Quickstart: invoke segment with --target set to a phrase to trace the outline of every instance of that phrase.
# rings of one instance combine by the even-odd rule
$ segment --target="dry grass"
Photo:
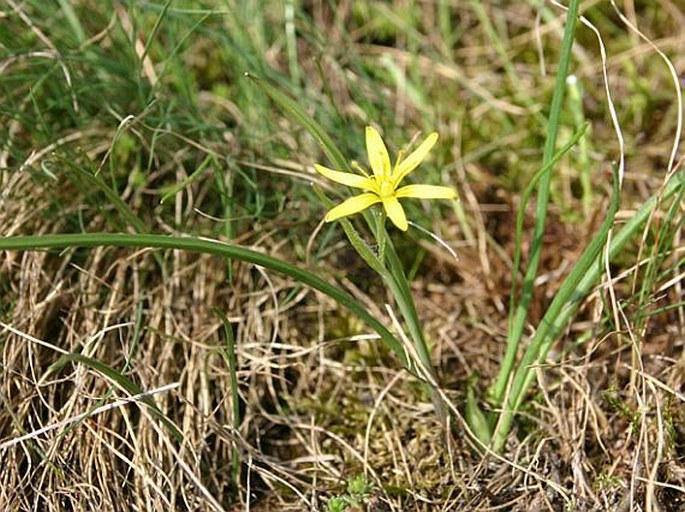
[[[469,378],[478,373],[479,392],[496,376],[506,338],[516,191],[539,159],[539,145],[527,145],[533,124],[521,91],[535,91],[542,79],[534,51],[556,52],[555,41],[538,48],[539,37],[559,32],[558,20],[535,22],[535,9],[521,15],[483,3],[514,31],[507,49],[522,82],[512,86],[470,8],[455,8],[460,26],[473,27],[447,60],[437,30],[421,37],[437,51],[413,61],[411,37],[384,44],[389,27],[365,25],[375,19],[342,2],[340,14],[317,4],[307,11],[316,27],[330,27],[322,66],[331,84],[321,83],[310,58],[316,42],[298,40],[304,74],[311,73],[312,89],[330,87],[337,108],[363,124],[371,114],[350,82],[371,93],[377,85],[352,66],[344,70],[339,48],[353,48],[361,62],[375,62],[382,53],[427,82],[419,93],[464,113],[464,119],[433,113],[447,147],[445,174],[459,186],[469,223],[459,223],[451,212],[423,216],[424,223],[458,252],[459,261],[430,240],[397,242],[410,267],[419,246],[423,260],[413,285],[444,393],[454,413],[446,427],[437,422],[426,392],[357,320],[300,284],[250,265],[174,251],[108,249],[0,253],[0,350],[0,509],[9,511],[324,510],[328,498],[344,493],[348,482],[361,473],[375,486],[365,506],[371,511],[638,510],[673,512],[685,510],[685,333],[683,282],[682,203],[673,217],[660,210],[641,239],[612,268],[614,277],[588,299],[538,373],[536,388],[503,455],[477,453],[461,419]],[[261,214],[239,224],[232,241],[300,264],[318,251],[313,263],[391,326],[386,293],[338,238],[310,237],[321,213],[304,190],[302,166],[318,160],[310,142],[288,121],[278,116],[270,135],[257,120],[254,135],[246,127],[254,116],[217,93],[203,90],[200,114],[214,121],[224,114],[236,120],[217,137],[196,137],[175,124],[173,141],[154,146],[160,129],[141,115],[125,134],[151,168],[121,182],[120,197],[152,232],[217,235],[224,212],[217,205],[214,178],[202,177],[162,207],[157,203],[169,185],[186,179],[205,156],[231,152],[231,163],[255,181],[280,201],[277,214]],[[59,129],[40,145],[17,113],[0,148],[1,177],[0,220],[3,235],[115,231],[117,211],[65,176],[54,154],[64,147],[79,165],[136,163],[135,150],[121,149],[119,124],[95,115],[87,126]],[[648,107],[641,88],[668,84],[668,73],[652,64],[651,45],[603,18],[603,30],[622,29],[608,67],[629,150],[621,220],[662,186],[675,122],[675,99],[664,91]],[[559,181],[542,268],[530,318],[531,330],[603,217],[606,185],[598,171],[592,176],[597,196],[591,216],[567,220],[581,209],[570,178]],[[587,115],[593,122],[593,165],[601,170],[616,153],[603,99],[595,48],[581,31],[576,51],[577,73],[591,89]],[[646,20],[651,39],[668,52],[677,71],[685,70],[683,13],[665,0],[641,13],[669,13],[673,23],[658,30],[657,20]],[[80,353],[138,384],[183,435],[180,443],[141,400],[100,368],[75,362],[54,367],[64,353]],[[406,89],[380,86],[398,127],[428,109]],[[237,347],[240,418],[236,429],[220,311],[228,317]],[[202,61],[212,43],[197,39],[186,57],[188,67],[203,73],[214,65]],[[162,65],[153,53],[139,70],[146,82],[157,83]],[[287,70],[286,50],[274,44],[263,58],[278,69]],[[115,29],[103,27],[90,46],[109,52]],[[4,16],[36,16],[35,11],[10,1]],[[434,3],[419,2],[423,25],[438,15]],[[461,88],[462,106],[455,108],[443,85]],[[499,131],[499,117],[521,118],[520,127]],[[261,143],[287,150],[287,158],[258,151]],[[655,235],[672,235],[671,244],[656,252]],[[112,11],[125,32],[127,15],[123,7]],[[491,151],[478,155],[487,138],[497,142]],[[252,199],[248,178],[238,191]],[[567,160],[560,172],[572,173],[574,163]],[[28,29],[41,40],[38,25]],[[236,482],[233,460],[240,461]]]

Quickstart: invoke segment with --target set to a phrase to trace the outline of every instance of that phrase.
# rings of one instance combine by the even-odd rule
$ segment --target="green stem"
[[[221,318],[223,325],[226,338],[226,345],[223,353],[229,369],[232,412],[232,424],[235,435],[239,435],[242,418],[240,412],[240,402],[239,387],[237,375],[238,368],[237,361],[235,340],[232,327],[226,315],[221,311],[216,308],[215,313]],[[237,442],[233,447],[231,458],[233,473],[233,478],[232,483],[237,490],[240,483],[240,452]]]
[[[430,351],[426,343],[422,326],[418,314],[409,283],[399,258],[383,227],[386,244],[386,257],[388,265],[387,270],[381,275],[395,298],[398,307],[406,325],[416,353],[424,369],[428,374],[433,382],[437,383],[437,374],[430,355]],[[446,414],[442,400],[438,392],[431,384],[430,388],[437,417],[441,422],[445,421]]]

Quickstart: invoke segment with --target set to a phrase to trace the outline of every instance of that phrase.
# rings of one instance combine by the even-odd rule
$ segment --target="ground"
[[[343,2],[293,1],[53,2],[8,0],[0,9],[0,350],[0,510],[214,510],[523,511],[685,511],[685,319],[681,128],[685,14],[677,2],[583,2],[568,65],[578,87],[567,86],[557,123],[550,123],[567,13],[556,3],[457,2],[412,0]],[[456,188],[460,201],[403,201],[412,225],[406,233],[387,227],[408,280],[436,375],[437,391],[410,372],[369,323],[322,289],[309,286],[288,269],[299,268],[343,292],[400,340],[407,324],[391,291],[350,244],[339,222],[322,223],[327,208],[350,193],[316,174],[313,164],[336,166],[316,130],[321,129],[345,158],[367,167],[363,130],[370,124],[380,129],[392,155],[436,130],[440,140],[410,180]],[[502,406],[488,394],[501,369],[531,249],[542,248],[517,362],[547,323],[566,318],[540,361],[501,451],[487,450],[474,437],[474,406],[492,430]],[[601,271],[586,293],[576,287],[555,319],[548,315],[612,210],[612,170],[621,177],[618,210],[611,224],[610,257],[597,256]],[[217,240],[285,262],[281,271],[238,255],[230,258],[173,245],[97,243],[104,233]],[[543,167],[546,139],[558,132],[557,150],[577,138],[552,167],[548,201],[525,192]],[[93,233],[93,242],[45,246],[51,235]],[[359,216],[350,219],[372,251],[380,251],[372,231]],[[534,238],[540,202],[548,206],[544,233]],[[33,236],[19,250],[12,240],[19,235]],[[436,414],[436,395],[447,413]]]

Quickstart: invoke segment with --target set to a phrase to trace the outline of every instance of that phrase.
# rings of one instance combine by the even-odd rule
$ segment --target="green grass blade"
[[[58,359],[51,367],[51,371],[59,371],[62,367],[71,362],[79,363],[89,367],[111,380],[117,385],[131,395],[139,395],[145,393],[138,385],[118,371],[98,360],[79,354],[65,354]],[[158,407],[152,398],[148,396],[140,397],[140,401],[147,406],[154,417],[166,426],[172,435],[179,443],[183,443],[184,439],[183,435],[176,425],[168,419]]]
[[[192,183],[203,174],[205,170],[207,170],[209,165],[214,159],[214,155],[208,155],[200,164],[197,169],[184,179],[176,184],[161,197],[160,204],[164,204],[168,199],[176,195],[180,191]]]
[[[58,234],[41,236],[24,236],[0,238],[0,250],[34,250],[43,248],[94,247],[110,246],[121,247],[173,249],[202,253],[239,260],[258,265],[288,276],[325,294],[356,315],[378,334],[405,364],[407,359],[402,345],[389,330],[349,294],[331,285],[312,273],[279,259],[251,250],[217,241],[187,237],[180,237],[144,234]]]
[[[142,54],[140,55],[139,60],[141,67],[141,69],[144,62],[150,51],[151,45],[155,40],[169,9],[172,0],[167,0],[162,7],[159,15],[158,15],[154,25],[147,37]]]
[[[296,0],[285,0],[284,4],[285,16],[285,31],[286,47],[288,59],[288,63],[291,79],[294,84],[299,85],[300,83],[300,72],[298,60],[296,25],[295,15],[296,9]]]
[[[226,338],[226,345],[223,351],[229,370],[231,387],[232,413],[232,424],[234,432],[238,435],[242,419],[240,412],[240,400],[237,373],[237,361],[235,345],[235,340],[231,324],[225,314],[221,311],[215,310],[220,317],[222,321]],[[240,456],[237,442],[233,447],[231,460],[233,473],[233,482],[237,490],[240,482]]]
[[[521,204],[517,215],[515,233],[515,239],[520,241],[525,217],[525,209],[539,180],[545,175],[550,173],[553,167],[583,136],[588,126],[587,123],[571,137],[569,142],[560,149],[551,160],[536,173],[522,194]],[[508,342],[502,364],[496,380],[491,389],[489,394],[492,401],[498,404],[503,396],[515,363],[518,348],[518,344]],[[512,281],[510,297],[515,297],[517,292],[518,274],[521,258],[521,246],[517,243],[514,250]],[[512,327],[515,311],[515,305],[512,300],[510,308],[510,331]]]
[[[493,440],[493,449],[497,450],[501,449],[511,428],[514,416],[533,379],[534,373],[530,367],[543,359],[560,333],[599,280],[604,270],[604,259],[596,256],[589,266],[575,267],[569,276],[545,314],[529,348],[526,352],[512,384],[508,406],[503,412]],[[641,228],[659,204],[677,194],[681,197],[685,192],[685,171],[680,171],[668,181],[661,193],[653,195],[612,238],[609,250],[609,260],[615,258],[630,240],[641,232]],[[600,236],[606,225],[606,220],[602,229],[584,252],[583,257],[590,251],[598,252],[602,246]],[[617,199],[612,197],[612,209]]]
[[[467,384],[466,395],[465,418],[478,442],[482,443],[485,446],[489,446],[492,438],[491,426],[487,415],[483,412],[479,406],[476,394],[475,381]]]
[[[522,337],[528,311],[532,299],[534,282],[537,275],[537,269],[541,255],[543,234],[544,234],[550,191],[551,173],[544,173],[540,179],[536,201],[536,219],[533,234],[529,260],[521,293],[512,322],[509,329],[507,344],[508,350],[516,351]],[[574,34],[578,15],[578,0],[570,0],[567,13],[566,24],[562,45],[559,64],[547,127],[547,135],[543,155],[543,168],[550,163],[554,156],[561,112],[569,67]],[[492,397],[498,405],[502,402],[506,385],[498,382],[495,387]],[[515,297],[511,297],[511,301],[515,301]],[[512,272],[518,272],[515,267]]]
[[[131,227],[136,233],[143,233],[147,230],[145,224],[121,198],[117,192],[105,183],[101,177],[92,173],[87,170],[76,165],[64,158],[60,158],[60,162],[67,166],[70,172],[66,173],[67,178],[77,186],[82,186],[83,182],[91,191],[96,190],[101,192],[107,200],[116,210],[124,221],[123,223],[117,222],[119,228],[123,230]]]
[[[83,43],[86,39],[86,34],[75,12],[72,2],[65,0],[57,0],[63,13],[65,18],[71,27],[77,40],[79,44]]]
[[[593,195],[591,179],[590,145],[589,140],[590,134],[581,138],[578,143],[578,150],[575,156],[575,161],[580,168],[578,171],[582,193],[583,214],[588,218],[591,214],[593,199]],[[574,124],[577,130],[586,123],[586,119],[583,106],[583,89],[579,80],[575,75],[569,75],[567,80],[568,90],[568,107],[572,116]]]
[[[507,402],[502,411],[493,439],[493,450],[500,451],[509,433],[514,416],[532,382],[534,374],[534,366],[542,361],[565,326],[569,317],[561,314],[567,309],[574,308],[584,298],[588,290],[579,289],[580,284],[593,266],[601,266],[601,251],[607,241],[608,234],[619,206],[620,191],[618,176],[614,171],[614,185],[610,207],[606,217],[598,232],[586,247],[578,261],[553,299],[515,372]]]

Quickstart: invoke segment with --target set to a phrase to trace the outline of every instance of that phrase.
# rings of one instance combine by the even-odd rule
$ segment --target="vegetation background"
[[[603,281],[583,304],[537,374],[537,382],[502,455],[478,453],[459,418],[442,427],[423,388],[358,319],[298,281],[243,262],[176,250],[107,248],[0,252],[0,510],[479,510],[685,510],[685,316],[682,188],[667,200],[658,200],[668,176],[683,176],[677,146],[682,118],[680,91],[685,71],[685,10],[680,0],[585,1],[580,8],[607,48],[604,63],[596,34],[585,24],[577,27],[571,65],[578,87],[569,89],[561,116],[560,145],[587,121],[589,131],[553,169],[549,218],[526,334],[534,330],[562,281],[606,215],[612,186],[611,165],[623,155],[626,162],[617,227],[651,198],[658,204],[638,233],[607,268]],[[4,0],[0,4],[0,232],[4,237],[61,233],[151,233],[195,236],[229,241],[310,269],[346,291],[390,327],[387,292],[347,243],[338,223],[320,225],[325,210],[312,185],[334,193],[312,168],[314,162],[330,165],[309,133],[269,98],[246,71],[291,97],[324,127],[344,154],[365,164],[363,127],[377,125],[394,154],[415,137],[437,130],[440,141],[421,170],[421,182],[455,186],[462,197],[458,204],[406,201],[408,216],[457,252],[458,260],[423,230],[390,231],[410,278],[444,393],[463,412],[468,392],[483,396],[500,368],[507,336],[515,221],[524,189],[539,170],[565,17],[564,9],[552,2],[413,0],[74,1]],[[533,205],[523,205],[527,211],[520,248],[526,256],[534,217]],[[610,117],[615,106],[620,138]]]

